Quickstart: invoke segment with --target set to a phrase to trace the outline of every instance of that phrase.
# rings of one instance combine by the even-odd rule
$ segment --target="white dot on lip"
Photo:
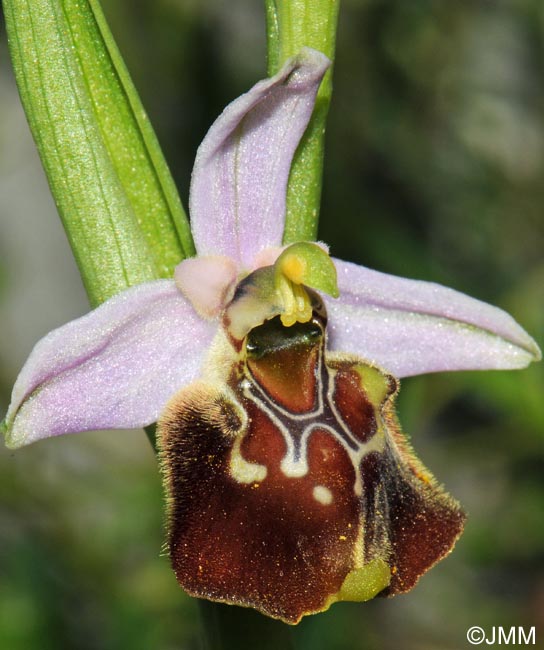
[[[329,505],[333,502],[333,497],[332,493],[328,488],[324,486],[318,485],[313,488],[313,495],[314,499],[323,505]]]

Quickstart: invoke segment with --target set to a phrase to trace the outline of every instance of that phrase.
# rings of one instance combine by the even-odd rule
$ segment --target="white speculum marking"
[[[243,458],[240,448],[242,437],[238,437],[235,442],[231,453],[230,462],[230,474],[238,483],[245,484],[260,483],[267,477],[267,467],[257,463],[250,462]]]
[[[323,505],[330,505],[333,500],[333,495],[331,491],[326,487],[321,485],[318,485],[313,488],[313,498],[318,502]]]
[[[239,483],[244,484],[260,483],[267,477],[267,467],[261,464],[248,461],[243,457],[240,449],[243,438],[243,435],[237,435],[234,441],[233,448],[230,457],[229,468],[232,478]],[[237,412],[240,418],[242,425],[240,431],[246,431],[248,426],[248,419],[246,414],[241,405],[239,405],[233,393],[229,389],[227,398],[230,403],[238,405]]]
[[[300,478],[306,476],[309,470],[307,454],[308,441],[312,433],[317,430],[327,432],[337,440],[346,451],[353,465],[355,472],[354,492],[359,497],[362,493],[362,480],[360,470],[360,463],[365,456],[374,451],[383,451],[385,444],[385,436],[379,421],[377,432],[366,442],[362,442],[354,436],[340,414],[333,400],[336,371],[326,366],[320,358],[316,376],[316,391],[317,399],[313,409],[304,413],[294,413],[280,406],[270,398],[253,377],[249,371],[241,383],[242,391],[245,397],[253,402],[261,411],[267,415],[283,436],[287,449],[280,465],[281,473],[290,478]],[[234,479],[244,483],[263,480],[266,475],[266,467],[248,462],[242,459],[240,447],[242,436],[232,450],[231,463],[231,473]],[[251,472],[240,471],[241,465],[236,457],[243,460],[243,468],[250,464],[255,470],[255,474],[259,473],[259,478],[248,480]],[[324,486],[315,486],[313,493],[314,498],[321,503],[325,503],[321,498],[324,493],[319,488]]]

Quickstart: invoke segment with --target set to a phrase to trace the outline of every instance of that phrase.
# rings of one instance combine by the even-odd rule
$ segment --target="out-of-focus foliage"
[[[544,5],[540,0],[452,2],[344,0],[340,14],[333,102],[330,111],[320,235],[338,256],[389,272],[442,282],[508,309],[543,345],[544,318]],[[77,649],[81,650],[198,648],[200,641],[196,604],[177,587],[161,549],[161,489],[153,454],[142,432],[87,434],[44,442],[15,453],[0,450],[0,646],[16,650]],[[452,650],[466,646],[466,628],[539,624],[544,615],[544,364],[520,372],[445,374],[404,380],[400,401],[400,417],[422,459],[469,511],[468,527],[453,554],[428,574],[410,595],[358,605],[336,604],[328,613],[306,619],[292,633],[296,650],[396,650]],[[114,33],[160,139],[185,203],[194,152],[209,125],[226,104],[265,74],[264,9],[251,1],[111,0],[105,6]],[[20,115],[3,45],[0,60],[0,395],[5,407],[11,383],[34,341],[46,331],[86,310],[84,296]]]

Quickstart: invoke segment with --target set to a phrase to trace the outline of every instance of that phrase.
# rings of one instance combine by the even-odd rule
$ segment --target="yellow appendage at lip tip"
[[[376,596],[391,583],[391,569],[383,559],[376,558],[362,567],[354,569],[348,573],[339,591],[329,598],[325,606],[325,610],[329,608],[333,603],[342,601],[363,602],[370,600]]]

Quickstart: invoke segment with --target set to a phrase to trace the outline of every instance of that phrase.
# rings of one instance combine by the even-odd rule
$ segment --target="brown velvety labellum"
[[[410,589],[422,574],[450,551],[463,527],[464,518],[457,503],[442,490],[425,467],[417,460],[397,423],[393,405],[397,385],[395,379],[355,358],[329,357],[325,351],[325,320],[316,315],[311,322],[286,328],[276,318],[249,332],[240,356],[233,356],[230,375],[223,385],[202,380],[176,394],[159,424],[162,464],[168,501],[170,555],[179,583],[192,595],[254,608],[289,623],[297,623],[303,615],[322,611],[337,599],[365,600],[377,594],[392,595]],[[364,583],[375,579],[374,566],[385,567],[375,585]]]

